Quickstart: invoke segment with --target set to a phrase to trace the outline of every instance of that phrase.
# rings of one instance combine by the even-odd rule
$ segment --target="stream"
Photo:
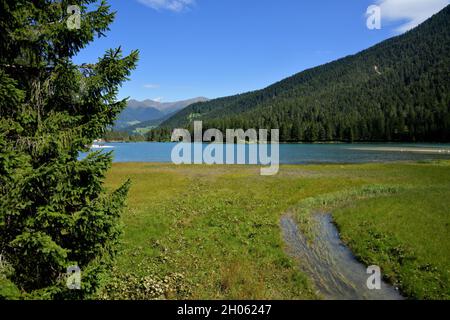
[[[396,289],[388,283],[381,281],[381,289],[369,290],[366,283],[370,275],[366,273],[366,268],[362,263],[358,262],[350,250],[342,243],[337,230],[332,220],[331,214],[315,214],[314,217],[317,226],[314,240],[308,242],[306,238],[299,230],[296,223],[292,217],[288,215],[283,216],[280,221],[283,237],[287,245],[288,254],[298,261],[300,269],[310,276],[313,281],[315,286],[323,298],[331,300],[400,300],[404,299]]]

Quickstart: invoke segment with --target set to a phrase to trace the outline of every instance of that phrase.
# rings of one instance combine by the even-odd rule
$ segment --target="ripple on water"
[[[370,275],[366,273],[366,267],[362,264],[358,262],[350,250],[344,245],[340,239],[339,234],[333,222],[330,214],[317,214],[313,216],[317,223],[314,241],[310,241],[299,231],[297,225],[291,216],[287,215],[282,217],[281,222],[281,226],[284,239],[287,244],[289,254],[295,258],[299,263],[301,269],[310,276],[321,295],[326,299],[351,300],[399,300],[404,299],[394,287],[383,281],[382,281],[380,290],[369,290],[366,284],[367,280]]]

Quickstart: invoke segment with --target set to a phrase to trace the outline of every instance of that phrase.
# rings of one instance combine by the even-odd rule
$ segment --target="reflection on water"
[[[341,241],[337,230],[332,222],[332,218],[330,214],[318,214],[314,216],[317,223],[317,228],[314,241],[308,242],[304,235],[299,231],[295,222],[290,216],[284,216],[281,220],[281,226],[284,239],[287,244],[289,254],[293,256],[299,263],[301,269],[310,276],[322,296],[326,299],[351,300],[399,300],[403,299],[396,289],[382,281],[380,290],[368,290],[366,283],[369,276],[366,272],[366,267],[357,261],[351,252]]]

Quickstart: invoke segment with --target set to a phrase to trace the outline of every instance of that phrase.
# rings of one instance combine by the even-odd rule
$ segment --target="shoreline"
[[[380,148],[372,147],[356,147],[354,148],[348,148],[349,150],[366,151],[390,152],[414,153],[423,153],[428,154],[426,153],[435,154],[450,154],[450,148],[446,149],[440,148],[431,148],[433,147],[428,148],[424,147],[420,148],[410,147],[378,147]]]
[[[298,142],[292,141],[287,142],[283,141],[278,143],[280,144],[303,145],[346,145],[344,144],[353,145],[357,145],[361,144],[370,145],[379,145],[383,144],[388,145],[400,145],[398,144],[407,145],[447,145],[450,149],[450,142],[421,142],[383,141],[352,141],[354,142],[346,141],[317,141],[313,142],[299,141]],[[133,141],[105,140],[104,143],[121,143],[125,144],[132,143],[173,143],[175,144],[180,142],[174,141],[145,141],[147,140],[139,141]],[[201,143],[206,144],[216,143],[219,144],[229,144],[223,141],[222,143],[216,142],[204,141]],[[233,144],[259,144],[255,142],[246,142],[244,143],[230,143]]]

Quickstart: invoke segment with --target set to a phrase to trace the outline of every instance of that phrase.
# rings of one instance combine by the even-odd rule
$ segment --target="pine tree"
[[[111,193],[104,191],[103,180],[112,160],[112,154],[90,153],[84,160],[79,160],[79,151],[86,151],[93,140],[102,136],[126,104],[126,100],[116,101],[118,88],[136,66],[138,55],[137,50],[123,58],[120,48],[109,50],[94,64],[75,65],[71,59],[97,36],[104,36],[115,16],[106,1],[101,1],[96,9],[90,10],[95,0],[62,1],[52,0],[29,1],[19,0],[0,0],[0,254],[10,267],[9,279],[26,295],[53,298],[85,298],[95,293],[101,283],[102,276],[114,258],[120,231],[118,220],[126,198],[129,182],[124,183],[119,189]],[[81,290],[68,290],[64,277],[67,267],[78,265],[82,273]],[[67,20],[76,17],[77,10],[67,8],[74,3],[79,7],[80,27],[67,24]]]
[[[298,119],[294,121],[292,131],[292,137],[295,142],[299,142],[303,141],[303,131],[300,125],[300,120]]]

